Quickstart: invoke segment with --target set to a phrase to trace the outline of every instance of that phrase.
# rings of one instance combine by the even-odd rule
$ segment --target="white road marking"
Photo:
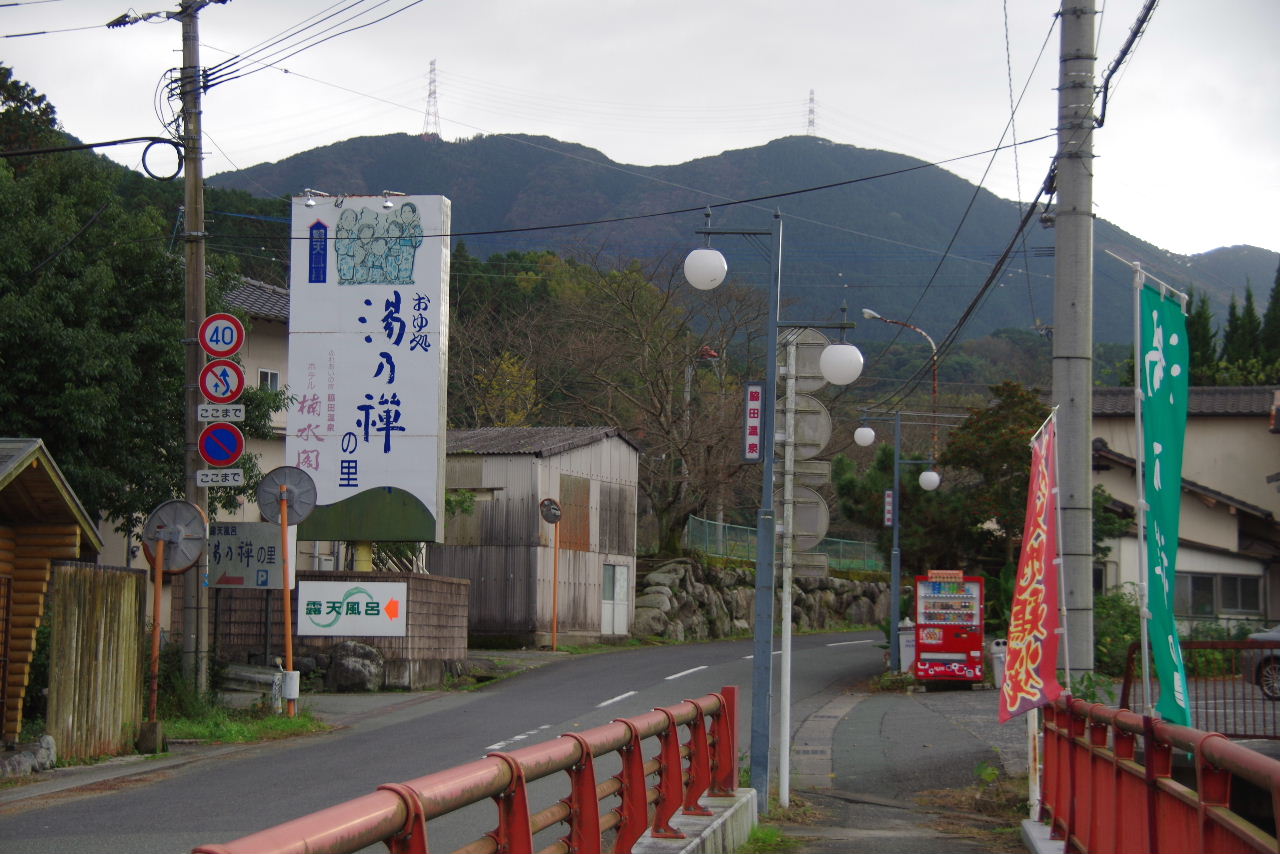
[[[630,691],[597,704],[596,708],[602,708],[604,707],[620,701],[636,694],[636,691]]]
[[[534,735],[538,735],[544,730],[548,729],[552,726],[548,724],[542,725],[537,728],[503,741],[496,743],[485,748],[486,751],[499,751],[516,741],[522,740]]]
[[[829,647],[834,647],[848,645],[865,644],[874,642],[874,639],[866,639],[864,640],[830,643],[825,645]]]
[[[752,655],[743,656],[741,660],[750,660],[754,658],[753,653]],[[781,650],[772,651],[772,655],[781,655]]]
[[[697,672],[701,670],[708,669],[706,665],[697,667],[664,677],[667,681],[676,679],[689,674]]]

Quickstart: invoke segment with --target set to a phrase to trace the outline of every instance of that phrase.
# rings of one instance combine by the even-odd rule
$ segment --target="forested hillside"
[[[1017,204],[997,198],[942,169],[902,155],[832,143],[815,137],[793,137],[672,166],[637,167],[614,163],[596,150],[543,137],[486,136],[455,142],[401,135],[353,139],[208,180],[213,188],[236,188],[254,196],[283,198],[309,187],[333,194],[375,194],[385,190],[444,194],[453,200],[453,229],[479,257],[511,250],[549,249],[562,254],[600,254],[649,260],[682,254],[693,245],[704,207],[712,205],[715,225],[766,226],[775,209],[784,216],[784,282],[791,317],[834,317],[842,300],[854,310],[869,305],[887,316],[908,317],[942,339],[980,290],[995,261],[1010,240],[1021,213]],[[1253,247],[1228,247],[1193,257],[1174,256],[1100,219],[1096,228],[1095,337],[1099,342],[1127,341],[1131,334],[1131,275],[1126,267],[1104,253],[1108,248],[1174,285],[1204,292],[1219,325],[1224,322],[1231,295],[1242,301],[1246,282],[1268,288],[1279,261],[1275,253]],[[1018,246],[1012,262],[963,330],[964,337],[982,336],[1000,328],[1040,329],[1052,324],[1053,232],[1036,225]],[[725,240],[719,245],[742,276],[760,279],[768,272],[750,247]],[[884,338],[888,330],[866,328],[869,338]],[[226,221],[210,228],[216,235],[235,225]],[[725,201],[760,198],[754,203],[722,206]]]

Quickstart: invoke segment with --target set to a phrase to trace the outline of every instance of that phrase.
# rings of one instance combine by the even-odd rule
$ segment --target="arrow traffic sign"
[[[203,460],[211,466],[227,466],[237,462],[243,453],[245,445],[244,437],[238,428],[231,424],[223,422],[207,425],[201,432],[197,443],[199,452]]]
[[[239,365],[229,359],[217,359],[207,363],[201,370],[199,377],[199,385],[202,393],[207,400],[216,404],[225,404],[237,400],[244,388],[244,373]]]
[[[231,356],[239,350],[245,340],[245,330],[240,320],[233,315],[226,313],[216,313],[206,317],[199,329],[199,339],[202,349],[213,358]]]

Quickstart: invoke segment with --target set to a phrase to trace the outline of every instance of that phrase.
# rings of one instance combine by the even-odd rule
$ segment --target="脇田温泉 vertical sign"
[[[292,396],[287,425],[286,462],[311,474],[317,490],[317,507],[299,528],[300,539],[391,540],[438,540],[442,535],[447,349],[450,201],[442,196],[295,197],[293,201],[288,388]]]
[[[1188,398],[1189,352],[1183,303],[1179,299],[1165,296],[1160,290],[1142,286],[1139,301],[1141,404],[1144,497],[1147,507],[1145,514],[1146,577],[1148,586],[1149,634],[1152,658],[1161,687],[1156,709],[1165,721],[1191,726],[1185,670],[1174,615],[1175,580],[1180,518],[1182,462]]]

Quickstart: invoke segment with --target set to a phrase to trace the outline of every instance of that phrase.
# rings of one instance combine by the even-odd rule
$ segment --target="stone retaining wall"
[[[632,636],[656,636],[678,641],[723,638],[748,634],[753,630],[754,614],[755,576],[753,570],[734,567],[706,567],[691,558],[680,558],[647,567],[641,565],[638,578]],[[889,587],[886,583],[852,581],[836,578],[796,578],[792,583],[792,623],[796,630],[831,628],[847,624],[878,625],[888,615]]]

